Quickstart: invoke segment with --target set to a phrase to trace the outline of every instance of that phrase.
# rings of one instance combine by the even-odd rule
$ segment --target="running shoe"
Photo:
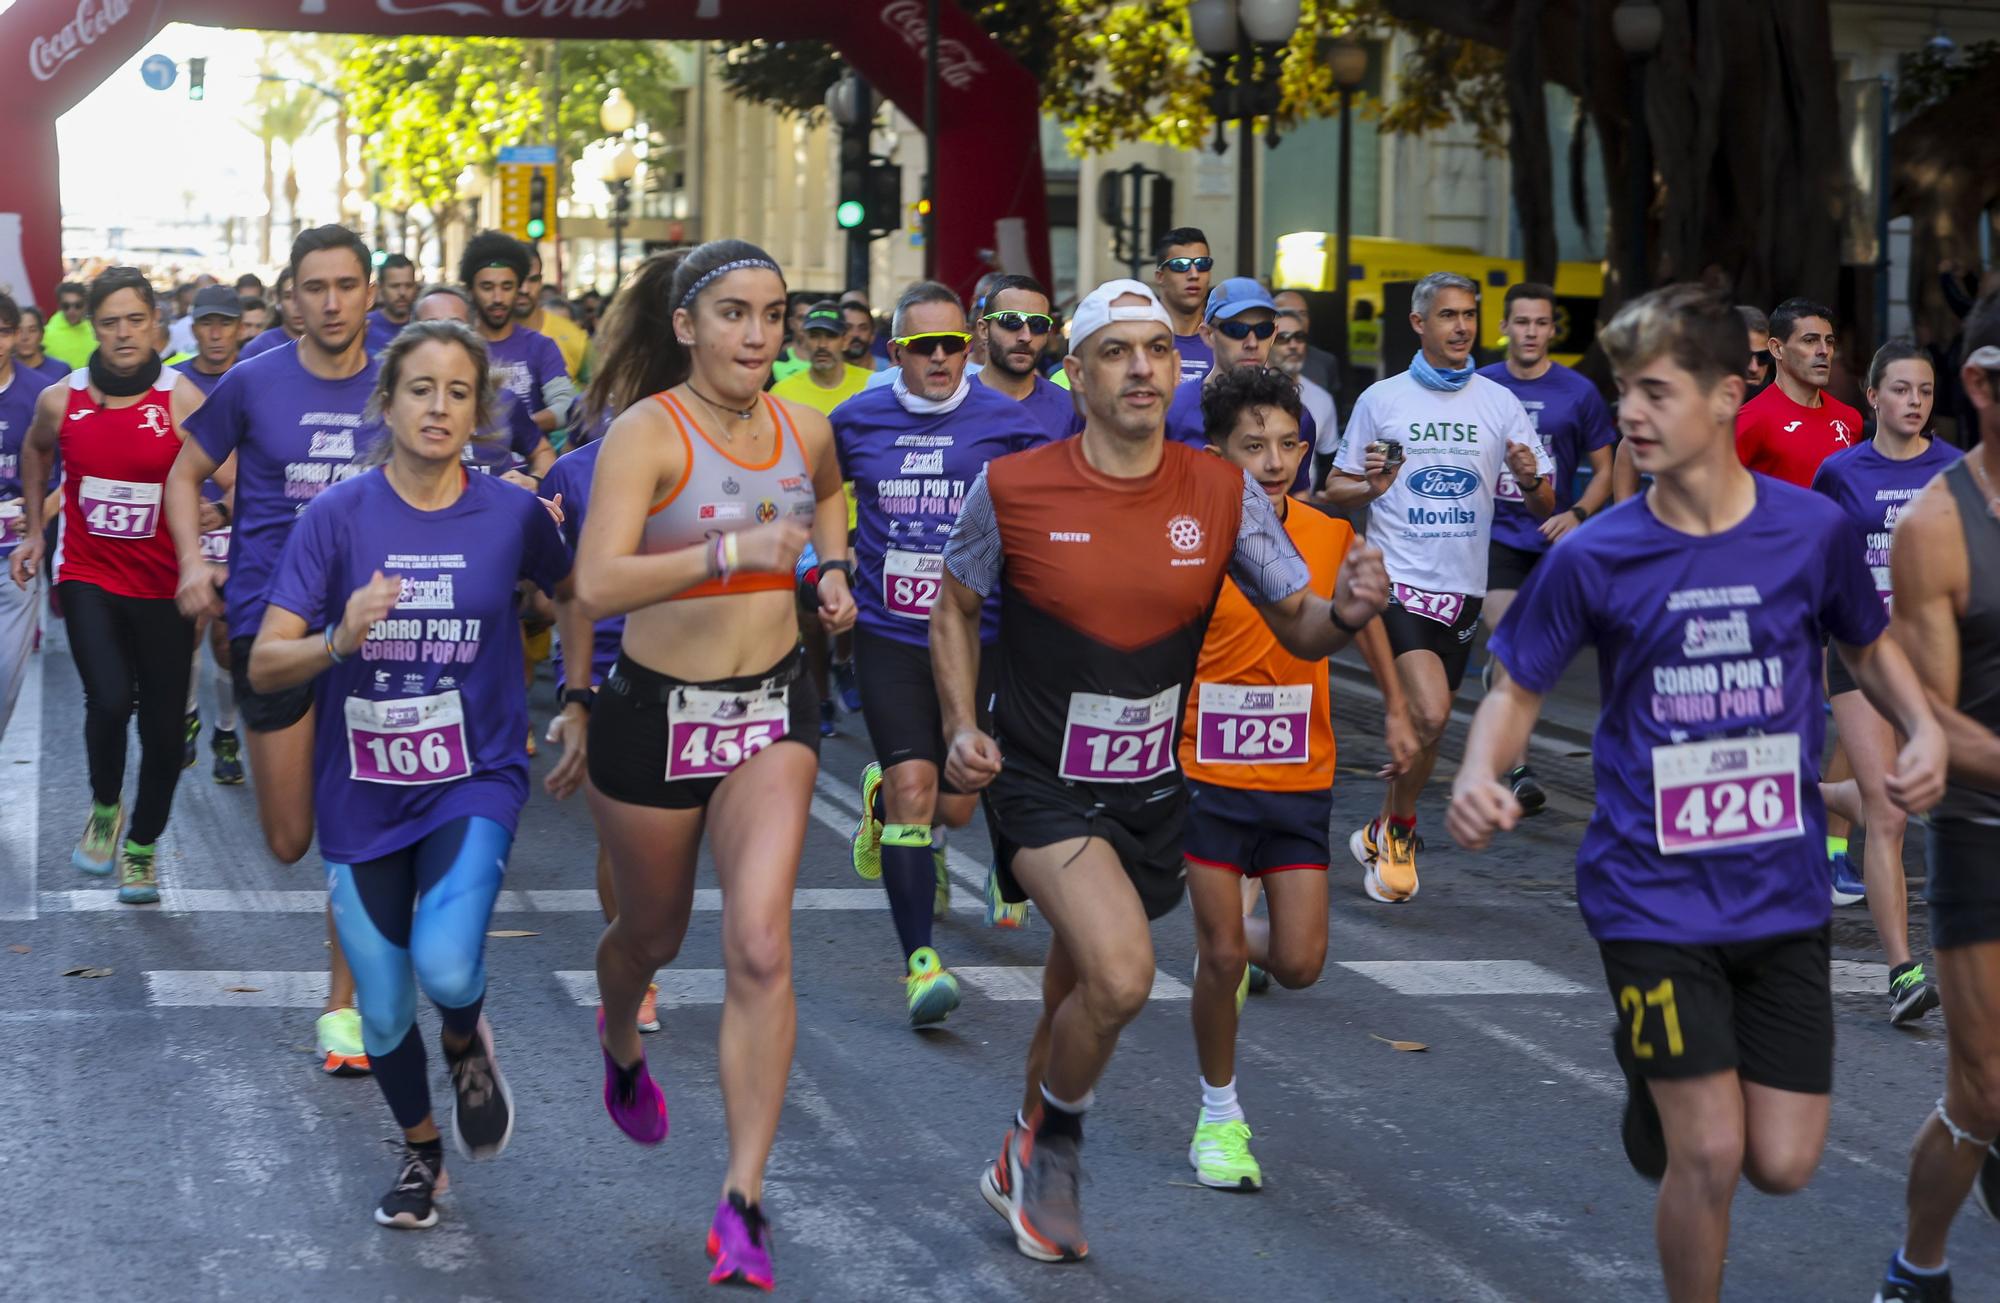
[[[637,1028],[642,1033],[658,1033],[661,1029],[657,1008],[658,986],[650,983],[642,1000],[637,1017]]]
[[[244,768],[241,758],[238,735],[232,730],[214,729],[211,733],[211,745],[213,756],[212,776],[214,782],[220,785],[242,785],[245,780]]]
[[[1929,981],[1924,966],[1915,962],[1907,962],[1892,971],[1889,980],[1889,990],[1891,1002],[1890,1020],[1893,1025],[1902,1025],[1915,1021],[1940,1004],[1940,998],[1935,984]]]
[[[444,1187],[441,1157],[437,1159],[428,1158],[415,1146],[405,1143],[400,1146],[401,1152],[398,1174],[394,1186],[382,1199],[374,1214],[375,1221],[382,1226],[399,1229],[428,1229],[436,1225],[438,1218],[434,1200]]]
[[[1350,853],[1363,868],[1372,869],[1379,855],[1378,827],[1380,819],[1369,822],[1351,834],[1349,844]]]
[[[121,848],[118,859],[119,879],[117,898],[120,903],[135,904],[158,904],[160,896],[154,864],[154,847],[140,848],[128,841]]]
[[[1023,929],[1028,925],[1029,911],[1029,901],[1011,902],[1004,899],[998,876],[997,867],[990,867],[984,893],[985,907],[985,922],[988,927],[1006,929]]]
[[[852,839],[852,862],[857,875],[867,881],[879,880],[881,873],[881,843],[883,824],[874,816],[874,803],[882,782],[882,770],[879,763],[871,762],[864,768],[861,779],[861,812]]]
[[[1627,1094],[1621,1125],[1621,1138],[1628,1161],[1637,1173],[1655,1183],[1662,1179],[1668,1163],[1662,1124],[1655,1101],[1643,1079],[1637,1075],[1630,1051],[1626,1029],[1621,1024],[1613,1029],[1614,1052],[1625,1078]]]
[[[469,1161],[497,1157],[509,1143],[516,1119],[511,1093],[497,1061],[490,1022],[482,1015],[477,1022],[472,1041],[456,1060],[446,1055],[455,1099],[451,1125],[452,1138],[457,1151]]]
[[[741,1193],[732,1190],[718,1205],[706,1242],[706,1252],[714,1264],[708,1278],[711,1284],[743,1283],[768,1291],[775,1288],[773,1268],[770,1252],[770,1226],[759,1205],[750,1204]]]
[[[72,856],[72,866],[94,876],[108,876],[112,871],[122,824],[122,806],[103,807],[94,804],[83,835]]]
[[[934,916],[942,916],[948,913],[950,908],[951,888],[948,867],[948,846],[944,828],[934,828],[932,846],[935,877]]]
[[[1268,970],[1252,963],[1248,968],[1248,977],[1247,988],[1250,993],[1261,994],[1269,990],[1272,980]]]
[[[1503,777],[1503,781],[1510,787],[1525,817],[1533,816],[1543,811],[1547,800],[1546,793],[1528,766],[1524,764],[1514,768]]]
[[[1904,1265],[1899,1250],[1889,1261],[1882,1284],[1874,1298],[1874,1303],[1952,1303],[1953,1293],[1949,1272],[1922,1274],[1911,1271]]]
[[[831,670],[842,706],[847,713],[856,714],[862,712],[862,700],[854,661],[850,660],[832,662]]]
[[[1364,888],[1369,897],[1381,903],[1401,903],[1414,898],[1419,888],[1415,853],[1423,847],[1423,842],[1410,830],[1391,823],[1382,831],[1378,852],[1373,859],[1365,861]]]
[[[1832,883],[1831,888],[1831,903],[1837,907],[1853,905],[1864,900],[1866,891],[1865,882],[1854,873],[1849,857],[1844,851],[1829,857]]]
[[[1973,1186],[1972,1192],[1980,1208],[1993,1220],[2000,1221],[2000,1145],[1990,1145]]]
[[[1246,1122],[1239,1119],[1216,1123],[1202,1121],[1199,1116],[1188,1154],[1199,1183],[1212,1189],[1256,1191],[1261,1189],[1261,1168],[1247,1146],[1252,1133]]]
[[[198,759],[198,744],[201,727],[199,711],[191,710],[186,713],[185,719],[183,769],[192,768]]]
[[[909,958],[907,975],[905,979],[908,1016],[911,1026],[920,1027],[942,1023],[960,1003],[960,989],[956,978],[945,969],[935,950],[930,947],[919,947]]]
[[[668,1111],[664,1095],[648,1071],[644,1055],[629,1069],[619,1066],[602,1043],[605,1030],[604,1014],[600,1008],[597,1025],[605,1073],[603,1097],[607,1111],[620,1130],[636,1143],[652,1146],[662,1143],[669,1133]]]
[[[525,754],[531,758],[537,756],[537,745],[533,728],[531,724],[525,739]]]
[[[1081,1225],[1080,1190],[1081,1171],[1079,1142],[1063,1135],[1037,1138],[1030,1127],[1009,1126],[999,1158],[984,1170],[980,1190],[986,1201],[1012,1228],[1019,1253],[1041,1262],[1081,1261],[1088,1252]]]
[[[361,1021],[357,1009],[345,1007],[322,1014],[316,1022],[317,1051],[322,1057],[322,1071],[330,1075],[353,1076],[368,1074],[370,1067],[363,1042]]]
[[[819,730],[822,738],[832,738],[837,735],[836,718],[836,709],[834,703],[830,700],[822,700],[819,704]]]

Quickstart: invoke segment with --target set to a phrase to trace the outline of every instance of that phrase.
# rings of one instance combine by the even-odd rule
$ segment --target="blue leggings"
[[[414,1022],[418,984],[438,1008],[446,1031],[455,1038],[471,1036],[477,1024],[485,992],[484,937],[502,883],[512,837],[499,823],[480,817],[465,817],[448,822],[405,849],[356,865],[327,862],[328,892],[340,941],[355,978],[365,1048],[375,1077],[400,1127],[412,1129],[431,1114],[425,1053]]]

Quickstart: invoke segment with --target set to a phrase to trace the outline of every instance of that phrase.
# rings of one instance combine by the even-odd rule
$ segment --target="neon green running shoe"
[[[909,1022],[914,1028],[942,1023],[960,1003],[960,989],[956,978],[945,969],[935,950],[930,947],[919,947],[908,960],[908,974],[905,980]]]
[[[1216,1123],[1202,1122],[1199,1117],[1189,1152],[1189,1160],[1201,1185],[1222,1190],[1256,1191],[1261,1189],[1261,1168],[1247,1146],[1252,1133],[1246,1122],[1238,1120]]]
[[[883,824],[874,817],[874,803],[882,782],[882,771],[879,763],[871,762],[863,770],[861,782],[861,813],[852,838],[852,856],[854,868],[858,876],[867,881],[879,880],[881,873],[881,844]]]
[[[72,855],[72,866],[99,878],[111,874],[122,822],[122,805],[101,806],[94,804],[83,835]]]
[[[343,1007],[323,1014],[316,1020],[316,1051],[321,1057],[322,1071],[330,1075],[343,1076],[365,1075],[371,1071],[365,1049],[361,1020],[357,1010],[352,1007]]]
[[[139,847],[127,840],[118,855],[119,883],[117,898],[120,903],[137,904],[154,904],[161,899],[154,867],[154,846]]]
[[[1012,929],[1025,929],[1029,920],[1029,901],[1009,902],[1003,898],[997,874],[997,868],[990,866],[984,893],[986,925],[993,928]]]
[[[951,887],[948,869],[948,848],[945,829],[935,826],[932,831],[932,844],[935,878],[934,917],[947,914],[950,907]]]

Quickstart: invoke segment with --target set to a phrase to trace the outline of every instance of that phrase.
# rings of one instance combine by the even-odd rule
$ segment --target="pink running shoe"
[[[773,1268],[769,1250],[770,1228],[759,1206],[749,1204],[739,1192],[730,1191],[724,1201],[720,1202],[707,1238],[706,1251],[715,1263],[708,1278],[711,1284],[744,1283],[769,1291],[775,1288]]]
[[[669,1126],[667,1105],[662,1092],[648,1071],[644,1056],[629,1070],[621,1068],[603,1046],[605,1019],[601,1009],[597,1017],[597,1027],[605,1070],[604,1101],[607,1111],[618,1128],[632,1140],[643,1145],[658,1145],[667,1137]]]

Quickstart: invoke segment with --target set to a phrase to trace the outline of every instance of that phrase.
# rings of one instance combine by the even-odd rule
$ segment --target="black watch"
[[[1580,505],[1576,505],[1569,509],[1571,514],[1577,518],[1579,524],[1586,522],[1590,517],[1590,512]]]
[[[592,688],[565,690],[562,696],[562,702],[565,706],[575,704],[582,706],[588,713],[594,705],[596,694],[596,689]]]
[[[1351,637],[1357,636],[1365,626],[1352,626],[1348,624],[1341,618],[1335,605],[1330,600],[1328,608],[1330,621],[1338,629]]]
[[[846,559],[837,559],[828,561],[821,561],[817,567],[822,577],[827,573],[836,571],[843,574],[851,587],[853,580],[853,567],[852,562]]]

